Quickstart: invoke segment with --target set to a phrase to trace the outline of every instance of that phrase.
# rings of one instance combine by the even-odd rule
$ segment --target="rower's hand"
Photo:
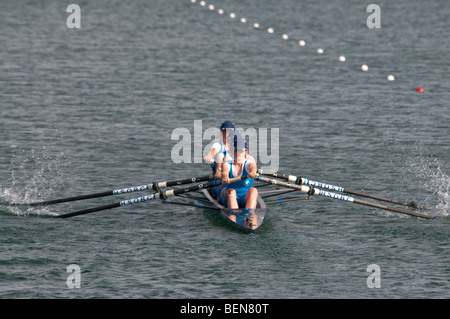
[[[222,175],[221,176],[221,171],[219,171],[217,170],[214,176],[214,179],[221,179]]]
[[[256,171],[253,171],[249,173],[248,172],[248,176],[253,179],[256,177]]]
[[[224,175],[223,174],[222,179],[223,184],[230,184],[230,180],[228,175]]]

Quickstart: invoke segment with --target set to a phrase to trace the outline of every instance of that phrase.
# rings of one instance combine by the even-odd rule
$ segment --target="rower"
[[[257,171],[257,166],[254,158],[247,153],[248,147],[244,137],[238,132],[232,135],[233,143],[234,156],[227,155],[224,159],[222,177],[223,184],[220,190],[219,198],[223,205],[231,209],[236,209],[241,208],[252,209],[256,208],[258,193],[257,189],[253,185],[253,179],[256,175]],[[229,179],[241,176],[248,176],[249,178],[240,181],[234,182],[230,184]]]
[[[227,155],[227,151],[229,154],[229,147],[228,138],[229,134],[235,130],[235,125],[230,121],[226,121],[222,123],[220,128],[222,135],[222,140],[213,144],[211,149],[208,154],[204,158],[205,162],[210,163],[213,169],[214,179],[220,179],[221,177],[223,160]]]

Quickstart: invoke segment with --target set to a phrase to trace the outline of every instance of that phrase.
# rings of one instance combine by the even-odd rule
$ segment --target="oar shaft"
[[[102,192],[98,193],[83,195],[71,197],[59,199],[40,202],[38,202],[27,204],[30,206],[46,206],[60,203],[76,201],[95,198],[113,195],[113,191],[105,191],[107,192]]]
[[[175,196],[194,191],[212,187],[219,186],[223,184],[222,180],[214,180],[209,182],[188,187],[169,190],[164,190],[166,189],[161,190],[161,197],[162,199],[166,199],[171,196]],[[237,181],[243,180],[249,178],[248,176],[244,176],[242,177],[238,177],[230,179],[229,182],[230,184]]]
[[[172,190],[166,190],[164,189],[149,195],[127,200],[122,201],[118,203],[97,207],[60,215],[54,217],[61,218],[66,218],[86,214],[103,210],[124,206],[130,205],[160,198],[165,200],[169,197],[178,195],[193,191],[200,190],[213,187],[222,185],[222,180],[214,180],[203,184],[199,184],[194,186]],[[230,183],[231,183],[248,178],[247,176],[243,177],[238,177],[230,179]]]
[[[213,179],[212,174],[207,176],[197,177],[172,181],[158,182],[156,181],[151,184],[120,189],[96,193],[77,196],[64,198],[53,200],[31,203],[27,204],[13,203],[7,203],[7,205],[12,206],[24,205],[35,206],[45,206],[68,202],[77,201],[108,196],[126,194],[134,192],[142,191],[146,191],[152,189],[157,191],[163,188],[173,186],[199,182]]]
[[[364,192],[353,190],[346,188],[344,192],[350,194],[354,195],[373,199],[377,200],[391,203],[400,205],[414,208],[424,210],[432,210],[433,208],[417,204],[414,202],[406,202],[394,199],[392,199],[376,195],[370,194]]]
[[[298,190],[302,192],[307,193],[311,195],[318,195],[326,197],[355,203],[382,209],[395,212],[423,218],[428,219],[435,219],[436,217],[426,215],[398,208],[365,201],[348,196],[335,193],[318,189],[319,188],[313,188],[303,185],[298,185],[272,179],[264,177],[260,175],[256,179],[260,181],[276,185],[278,185]]]
[[[382,204],[374,203],[357,199],[356,198],[352,201],[355,203],[367,206],[369,206],[386,210],[390,211],[404,214],[421,218],[428,219],[435,219],[438,217],[423,214],[412,211],[410,211],[399,208],[388,206]]]
[[[26,204],[30,206],[45,206],[68,202],[77,201],[88,199],[103,197],[115,195],[125,194],[140,191],[144,191],[149,189],[149,185],[145,185],[141,186],[137,186],[133,187],[114,190],[84,195],[77,196],[58,199],[54,200],[38,202]],[[24,204],[12,203],[9,205],[22,205]]]
[[[193,207],[202,208],[216,210],[220,210],[219,208],[211,206],[211,205],[196,204],[188,203],[178,202],[174,202],[166,201],[165,204],[172,204],[184,206],[188,206]]]
[[[275,185],[286,187],[300,191],[304,193],[307,193],[311,195],[319,195],[336,199],[352,202],[354,201],[354,198],[347,196],[326,191],[304,185],[299,185],[272,179],[258,175],[255,179],[259,180],[259,181]]]
[[[201,182],[211,180],[213,179],[213,175],[209,175],[207,176],[197,177],[172,181],[160,182],[156,181],[152,184],[152,188],[156,191],[156,190],[160,190],[167,187],[171,187],[174,186],[187,184]]]
[[[64,214],[56,216],[54,217],[61,218],[66,218],[81,215],[113,208],[130,205],[155,199],[160,197],[159,196],[159,192],[150,195],[144,196],[137,198],[126,200],[116,203],[92,208],[78,211]]]
[[[277,204],[286,202],[302,200],[307,200],[310,198],[304,197],[298,197],[294,198],[288,198],[276,200],[270,201],[265,201],[266,204]]]
[[[111,204],[103,206],[87,209],[74,212],[60,215],[54,216],[57,218],[67,218],[80,215],[86,214],[98,211],[109,209],[117,207],[120,207],[120,203],[113,203],[115,204]]]
[[[260,168],[259,173],[259,174],[276,177],[284,179],[297,184],[306,185],[311,185],[315,187],[320,187],[326,189],[328,189],[334,191],[343,192],[345,191],[343,187],[333,185],[315,181],[304,178],[300,176],[289,175],[280,173],[273,173],[265,172],[261,169]]]
[[[386,210],[404,214],[408,215],[422,218],[427,219],[434,219],[437,217],[430,216],[423,214],[403,209],[384,205],[367,201],[362,200],[348,196],[342,195],[321,190],[315,189],[315,195],[318,190],[320,195],[324,196],[337,199],[352,202],[358,204],[372,207]]]
[[[300,176],[289,175],[280,173],[276,173],[264,172],[260,168],[259,173],[264,175],[276,177],[284,179],[297,184],[309,185],[326,189],[334,191],[341,192],[353,195],[369,198],[382,201],[400,205],[414,208],[419,209],[428,210],[432,210],[433,208],[421,205],[419,205],[414,202],[407,202],[388,198],[363,192],[349,189],[342,187],[320,182],[307,179]]]

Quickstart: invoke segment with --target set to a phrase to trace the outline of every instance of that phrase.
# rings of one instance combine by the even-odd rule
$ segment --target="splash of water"
[[[444,216],[449,216],[450,212],[450,177],[441,169],[442,165],[437,159],[420,157],[413,160],[409,160],[408,164],[412,173],[421,180],[423,186],[432,192],[433,198],[437,198],[436,210],[440,212]]]
[[[13,144],[10,154],[10,174],[11,178],[10,185],[0,185],[0,203],[16,203],[25,205],[14,206],[2,205],[1,211],[22,216],[35,215],[55,215],[56,213],[49,211],[48,208],[26,206],[26,203],[40,201],[47,195],[55,190],[60,189],[65,179],[60,176],[69,164],[64,159],[64,153],[59,153],[55,154],[45,146],[38,149],[34,148],[30,150],[20,150]]]
[[[427,196],[425,205],[434,207],[438,215],[443,216],[449,216],[450,212],[450,178],[448,174],[448,166],[446,162],[442,162],[441,157],[436,157],[433,152],[433,145],[431,136],[428,131],[429,127],[423,124],[420,118],[417,117],[407,118],[408,126],[413,132],[408,132],[394,128],[387,130],[383,138],[392,163],[400,164],[406,169],[402,172],[405,183],[409,184],[413,181],[417,185],[416,189],[420,189],[423,195]]]

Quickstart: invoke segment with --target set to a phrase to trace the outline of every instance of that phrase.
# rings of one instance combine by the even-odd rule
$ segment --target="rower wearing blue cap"
[[[233,148],[233,156],[227,155],[224,160],[223,166],[222,177],[223,184],[220,188],[220,193],[217,194],[222,204],[231,209],[245,208],[250,209],[256,209],[258,193],[257,189],[253,187],[253,179],[256,175],[257,171],[257,166],[253,157],[248,154],[248,145],[244,138],[239,132],[235,131],[230,137]],[[248,176],[249,178],[240,181],[234,182],[230,184],[229,179],[240,176]]]
[[[222,140],[213,144],[211,149],[208,154],[204,158],[204,160],[212,165],[214,173],[214,179],[221,179],[222,173],[222,167],[223,161],[229,152],[230,147],[229,146],[228,135],[229,137],[230,133],[235,131],[235,126],[233,122],[229,121],[224,121],[221,125],[220,129],[222,134]]]

